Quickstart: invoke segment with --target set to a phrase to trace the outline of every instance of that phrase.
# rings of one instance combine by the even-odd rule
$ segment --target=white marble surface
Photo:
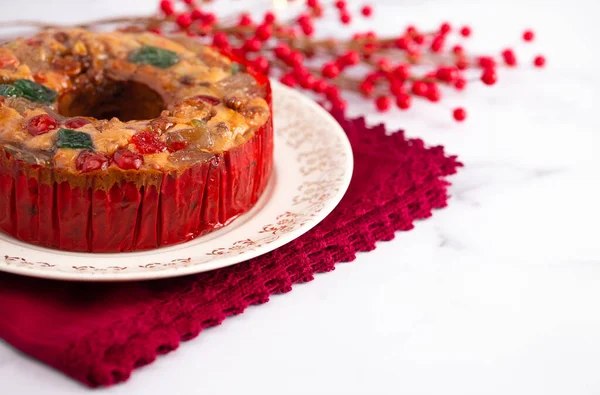
[[[433,26],[444,20],[473,25],[475,47],[500,49],[507,43],[517,44],[522,28],[532,26],[539,34],[535,48],[549,57],[548,69],[540,73],[528,68],[500,74],[501,83],[494,88],[476,87],[437,106],[422,104],[410,113],[370,114],[369,121],[405,128],[410,135],[423,137],[429,143],[443,143],[449,152],[458,154],[466,166],[453,180],[451,205],[409,231],[329,273],[253,309],[182,345],[179,350],[136,372],[129,382],[98,393],[117,394],[399,394],[600,394],[600,377],[596,370],[600,362],[600,316],[597,307],[600,296],[600,245],[597,228],[600,218],[600,188],[597,150],[600,145],[600,121],[597,108],[600,97],[597,42],[599,35],[597,1],[505,0],[391,1],[378,1],[376,24],[382,32],[394,32],[396,26],[412,23]],[[0,394],[77,394],[89,391],[77,383],[0,343]],[[154,0],[120,1],[22,0],[2,7],[1,19],[32,17],[71,20],[119,12],[138,13],[153,6]],[[450,120],[449,109],[461,103],[470,110],[468,122],[458,125]],[[359,106],[354,102],[351,111],[356,114]]]

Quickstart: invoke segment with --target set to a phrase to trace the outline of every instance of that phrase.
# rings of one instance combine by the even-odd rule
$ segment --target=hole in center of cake
[[[58,103],[58,110],[61,115],[69,117],[82,116],[93,117],[97,119],[110,119],[114,117],[124,121],[152,119],[158,117],[165,108],[165,103],[160,94],[146,85],[132,81],[119,81],[105,80],[100,86],[91,86],[60,96]]]

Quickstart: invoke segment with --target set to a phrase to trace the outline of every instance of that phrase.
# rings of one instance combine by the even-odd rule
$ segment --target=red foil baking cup
[[[270,178],[273,164],[273,128],[272,116],[265,125],[255,132],[254,136],[238,147],[215,156],[207,162],[199,163],[179,172],[156,172],[148,176],[132,171],[110,170],[121,173],[121,177],[111,177],[107,174],[99,173],[65,175],[56,170],[33,165],[17,159],[0,146],[0,230],[22,241],[46,247],[68,251],[117,252],[144,250],[185,242],[223,226],[253,207],[265,189]],[[265,77],[256,79],[266,85],[267,101],[271,107],[271,88]],[[118,182],[106,181],[117,178]]]

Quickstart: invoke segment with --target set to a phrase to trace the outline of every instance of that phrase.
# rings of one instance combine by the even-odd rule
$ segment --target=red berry
[[[379,59],[378,58],[377,63],[378,67],[383,71],[387,71],[391,70],[393,66],[391,61],[388,59],[384,57]]]
[[[440,33],[444,35],[450,32],[451,30],[451,26],[448,22],[444,23],[440,26]]]
[[[184,3],[188,5],[192,5],[193,4],[195,0],[183,0]]]
[[[319,0],[307,0],[307,2],[306,3],[309,8],[314,8],[319,6],[320,5],[318,1]]]
[[[355,65],[359,63],[360,63],[360,56],[358,52],[354,51],[350,51],[345,54],[342,58],[345,64],[350,65]]]
[[[304,57],[302,53],[298,51],[291,51],[289,56],[288,57],[288,63],[290,66],[297,67],[302,65],[304,60]]]
[[[136,170],[140,168],[143,163],[143,158],[142,156],[127,149],[121,149],[114,152],[113,159],[117,166],[124,170],[128,170],[132,169]],[[187,146],[187,142],[182,142],[186,143]]]
[[[486,56],[482,56],[477,59],[478,61],[479,67],[484,68],[492,68],[496,66],[496,62],[492,57]]]
[[[241,15],[239,20],[238,23],[239,26],[250,26],[254,23],[253,22],[250,15],[245,13]]]
[[[220,33],[216,33],[213,37],[213,45],[214,45],[218,48],[225,48],[229,46],[229,43],[228,38],[226,34],[222,32],[218,32]]]
[[[427,84],[423,81],[414,81],[411,89],[412,93],[419,96],[423,96],[427,94],[428,88]]]
[[[458,71],[456,68],[452,67],[441,67],[436,71],[435,76],[435,78],[445,82],[452,82],[456,79],[458,75]]]
[[[464,70],[468,68],[469,64],[467,59],[465,58],[461,58],[456,61],[456,65],[457,69],[462,70]]]
[[[378,71],[374,71],[376,72],[372,72],[366,75],[365,80],[366,81],[368,81],[374,84],[383,79],[387,76],[386,75],[384,72]]]
[[[397,80],[395,79],[390,82],[390,91],[394,96],[398,96],[401,94],[405,93],[404,82],[404,80]]]
[[[153,28],[149,28],[148,30],[153,33],[158,35],[162,35],[162,30],[160,28],[156,27],[151,27]],[[36,79],[36,82],[39,82],[36,78],[34,75],[34,79]]]
[[[217,21],[217,16],[213,13],[207,13],[203,16],[204,22],[204,23],[206,26],[210,26],[216,23]]]
[[[541,68],[545,66],[546,62],[546,60],[544,56],[539,55],[535,57],[534,61],[534,65],[539,68]]]
[[[362,7],[361,10],[362,15],[366,17],[370,17],[372,15],[373,11],[372,7],[368,5],[366,5]]]
[[[280,78],[280,81],[281,83],[290,87],[294,87],[297,85],[297,81],[295,77],[291,74],[286,74]]]
[[[398,38],[395,43],[396,47],[402,50],[408,50],[410,45],[410,42],[408,38],[404,36],[402,36]]]
[[[392,99],[388,96],[379,96],[376,100],[376,106],[379,112],[384,112],[388,111],[391,107],[392,103]]]
[[[506,65],[511,66],[515,66],[517,63],[516,57],[512,49],[507,49],[502,52],[502,56]]]
[[[326,78],[335,78],[340,74],[340,70],[338,66],[334,63],[328,63],[323,66],[322,73],[322,75]]]
[[[173,14],[174,12],[174,7],[172,1],[168,0],[162,0],[159,4],[160,8],[165,15],[169,16]]]
[[[338,100],[337,101],[341,100],[340,91],[340,90],[337,86],[331,85],[329,86],[328,86],[325,92],[326,95],[328,99],[334,101]]]
[[[297,20],[298,24],[303,25],[308,24],[312,24],[312,17],[308,14],[303,14],[299,16]]]
[[[57,128],[58,127],[58,123],[54,118],[47,114],[40,114],[30,119],[27,124],[27,129],[30,134],[34,136],[41,135],[46,133]]]
[[[324,93],[328,87],[328,85],[326,81],[321,79],[317,79],[313,85],[313,91],[317,93]]]
[[[335,2],[335,7],[341,10],[342,9],[346,8],[346,1],[342,0],[339,0]]]
[[[135,146],[137,150],[142,154],[152,154],[162,152],[166,150],[166,144],[160,140],[158,134],[148,131],[143,131],[137,133],[133,135],[131,141]]]
[[[411,96],[407,94],[400,94],[402,95],[398,95],[396,99],[396,103],[399,108],[403,110],[410,108],[412,100]]]
[[[406,27],[406,34],[410,36],[417,34],[417,30],[414,26],[410,25]]]
[[[275,55],[278,59],[283,60],[285,61],[289,56],[291,51],[289,47],[285,44],[279,44],[274,50]]]
[[[270,66],[269,60],[264,57],[260,56],[253,61],[253,63],[254,67],[260,72],[266,74]]]
[[[401,64],[394,69],[393,74],[398,78],[402,80],[406,80],[410,75],[410,70],[408,65],[406,64]]]
[[[99,153],[87,150],[84,150],[79,153],[75,161],[76,169],[84,173],[97,170],[105,170],[109,164],[109,160],[103,155]]]
[[[314,26],[311,24],[305,24],[301,25],[302,32],[307,36],[311,36],[314,32]]]
[[[351,15],[345,12],[342,12],[340,16],[340,21],[344,24],[349,24],[351,21]]]
[[[440,52],[443,48],[444,43],[444,39],[443,36],[436,36],[433,40],[430,47],[432,52]]]
[[[481,76],[481,80],[484,84],[489,85],[494,85],[497,81],[497,76],[496,72],[494,68],[485,68]]]
[[[176,19],[176,23],[183,29],[187,28],[191,25],[192,21],[190,14],[184,13],[185,14],[180,14]]]
[[[427,99],[432,102],[436,102],[440,101],[441,97],[441,93],[437,85],[435,84],[429,84],[428,89],[426,95]]]
[[[366,80],[364,82],[363,80],[359,86],[359,88],[362,94],[367,97],[371,96],[374,92],[375,88],[374,84],[370,81]]]
[[[270,11],[266,13],[264,17],[264,22],[267,24],[271,24],[275,23],[276,19],[276,17],[274,13]]]
[[[303,88],[308,89],[312,89],[316,81],[316,78],[312,75],[307,73],[300,78],[299,77],[299,82],[302,87]]]
[[[453,45],[452,51],[455,55],[459,55],[463,54],[464,50],[462,46],[460,45],[455,45],[454,47]]]
[[[86,119],[82,118],[71,118],[63,123],[63,124],[66,128],[73,129],[77,129],[91,122]]]
[[[269,24],[262,24],[256,28],[255,34],[258,39],[262,41],[266,41],[267,40],[271,37],[272,33],[272,26]]]
[[[464,37],[469,37],[471,34],[471,28],[468,26],[463,26],[460,30],[460,34]]]
[[[199,20],[204,18],[205,16],[205,15],[201,10],[197,9],[193,9],[190,14],[191,19],[194,20]]]
[[[347,107],[347,102],[339,98],[333,100],[331,100],[332,106],[334,110],[345,111]]]
[[[257,38],[253,37],[246,40],[243,45],[243,49],[248,52],[257,52],[261,50],[262,45],[261,41]]]
[[[425,36],[421,34],[416,34],[413,36],[413,40],[416,44],[420,45],[424,43],[425,41]]]
[[[523,34],[523,40],[527,42],[530,42],[534,40],[535,36],[534,32],[530,30],[526,30]]]
[[[455,80],[454,86],[457,90],[461,91],[462,90],[466,87],[467,81],[463,78],[462,77]]]
[[[457,108],[453,110],[453,116],[456,121],[461,122],[465,120],[467,115],[465,109],[461,108]]]

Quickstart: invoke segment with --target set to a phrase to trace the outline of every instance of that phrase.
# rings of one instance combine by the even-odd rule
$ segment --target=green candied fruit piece
[[[70,129],[61,128],[58,132],[57,148],[87,149],[94,150],[93,142],[91,136],[87,133],[74,130]]]
[[[24,79],[18,79],[13,83],[13,87],[21,92],[20,96],[35,102],[46,103],[51,103],[55,101],[58,95],[57,92],[33,81],[28,80]]]
[[[1,85],[0,86],[0,96],[9,97],[18,97],[22,95],[22,92],[18,89],[11,85],[3,84]]]
[[[231,71],[232,75],[234,75],[238,73],[240,71],[241,67],[239,63],[233,62],[231,65]]]
[[[180,59],[178,55],[174,52],[153,46],[144,46],[139,49],[135,50],[129,54],[128,58],[130,62],[138,64],[148,64],[162,69],[166,69],[178,63]]]

